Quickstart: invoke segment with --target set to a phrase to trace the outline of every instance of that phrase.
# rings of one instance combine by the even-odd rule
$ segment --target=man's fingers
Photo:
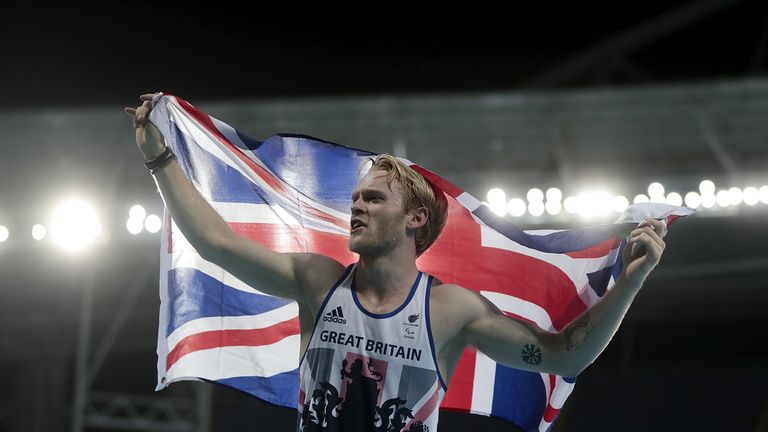
[[[145,101],[151,101],[156,93],[147,93],[149,94],[144,94],[140,96],[140,100]]]
[[[134,108],[129,107],[125,107],[123,111],[132,116],[135,116],[136,113],[136,109]]]

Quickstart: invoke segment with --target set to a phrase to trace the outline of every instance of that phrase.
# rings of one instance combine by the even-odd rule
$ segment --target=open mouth
[[[360,221],[358,220],[352,220],[351,223],[351,232],[355,232],[361,230],[361,229],[366,227],[366,225]]]

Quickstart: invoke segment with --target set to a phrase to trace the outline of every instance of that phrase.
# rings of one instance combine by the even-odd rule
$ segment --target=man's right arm
[[[156,171],[154,177],[162,197],[176,224],[187,239],[203,258],[218,265],[245,283],[251,285],[268,294],[293,299],[314,306],[322,295],[317,289],[330,288],[325,278],[332,282],[343,272],[343,266],[334,260],[321,255],[306,253],[280,253],[273,251],[254,241],[237,235],[224,220],[202,196],[188,179],[176,161]],[[162,137],[156,127],[148,120],[152,95],[142,95],[143,104],[136,109],[126,108],[127,113],[134,116],[137,145],[147,159],[152,159],[161,154],[165,147]]]

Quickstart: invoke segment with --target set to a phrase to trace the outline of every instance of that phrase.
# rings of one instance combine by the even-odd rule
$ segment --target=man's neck
[[[356,291],[373,300],[382,301],[409,291],[418,273],[415,263],[415,257],[411,254],[390,254],[373,258],[361,256],[357,266],[355,281]]]

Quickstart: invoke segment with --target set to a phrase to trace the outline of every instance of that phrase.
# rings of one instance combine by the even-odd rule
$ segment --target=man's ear
[[[407,228],[412,229],[417,229],[423,226],[427,223],[429,215],[429,210],[425,207],[420,207],[409,212],[409,216],[407,226]]]

